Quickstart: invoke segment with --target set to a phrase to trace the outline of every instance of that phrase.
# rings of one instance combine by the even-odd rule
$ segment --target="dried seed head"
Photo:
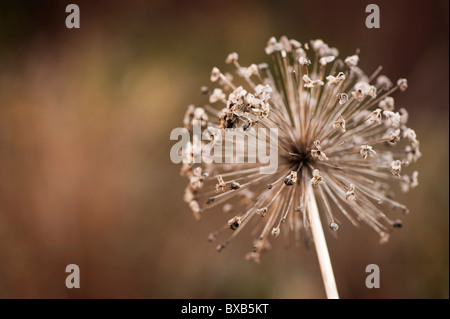
[[[242,218],[240,216],[236,216],[234,217],[228,221],[228,223],[229,227],[233,230],[236,230],[239,226],[241,223]]]
[[[242,68],[241,67],[240,72],[244,78],[249,78],[254,75],[257,75],[258,73],[258,66],[255,64],[251,64],[250,66],[246,68]]]
[[[354,184],[350,184],[350,185],[346,193],[346,199],[349,200],[349,199],[352,200],[356,200],[355,193],[355,188]]]
[[[364,159],[372,158],[376,156],[376,152],[377,151],[373,150],[373,147],[369,145],[362,145],[360,149],[360,153]]]
[[[277,237],[279,236],[280,232],[280,227],[274,227],[271,232],[272,236]]]
[[[304,87],[307,88],[313,88],[317,86],[323,86],[324,84],[324,82],[320,80],[311,80],[311,79],[308,75],[304,75],[303,78],[304,83],[305,81]]]
[[[226,185],[221,175],[218,175],[217,178],[218,182],[215,187],[216,192],[223,191],[225,190]]]
[[[211,82],[215,82],[219,79],[220,75],[220,70],[216,67],[214,67],[211,72],[210,78]]]
[[[312,49],[315,51],[319,51],[325,44],[322,39],[315,39],[317,40],[312,40],[310,41]]]
[[[315,145],[316,149],[312,149],[311,151],[311,155],[312,157],[317,159],[321,161],[327,161],[328,159],[328,158],[325,153],[321,151],[320,142],[317,140],[312,143]]]
[[[338,118],[333,124],[333,128],[336,129],[340,129],[342,133],[344,133],[346,132],[345,123],[346,123],[344,119],[340,113],[338,116]]]
[[[345,64],[349,66],[357,66],[358,62],[359,62],[359,58],[358,55],[354,55],[347,57],[345,60]]]
[[[268,208],[266,207],[262,208],[258,209],[257,208],[256,213],[262,217],[266,216],[267,212],[268,212]]]
[[[404,78],[402,78],[397,81],[397,86],[399,87],[400,91],[404,92],[408,87],[407,80]]]
[[[292,49],[294,49],[294,50],[299,48],[301,47],[301,43],[298,41],[294,39],[290,39],[289,41],[291,45]]]
[[[313,186],[316,187],[324,183],[325,181],[323,177],[319,175],[321,174],[320,173],[318,169],[314,169],[316,170],[313,170],[312,175],[313,176],[310,181]]]
[[[376,85],[380,90],[387,91],[392,88],[393,85],[391,80],[386,76],[385,75],[381,75],[377,78],[376,83]]]
[[[310,228],[308,202],[313,196],[330,222],[331,231],[339,228],[332,208],[349,218],[352,223],[365,222],[380,235],[380,242],[387,242],[390,232],[402,225],[400,221],[389,219],[389,209],[408,212],[407,207],[396,202],[390,189],[390,181],[399,183],[403,192],[418,186],[418,172],[408,173],[409,167],[421,157],[416,131],[407,127],[408,113],[404,108],[396,109],[392,95],[396,90],[405,91],[408,85],[406,79],[399,79],[395,87],[385,75],[377,76],[379,69],[371,76],[358,67],[359,59],[357,53],[342,60],[338,56],[339,51],[318,38],[304,44],[283,36],[279,40],[270,37],[265,50],[275,64],[270,67],[266,63],[241,66],[238,62],[238,54],[234,52],[227,56],[225,62],[236,70],[232,73],[223,73],[215,66],[211,72],[211,81],[217,84],[218,88],[202,89],[213,106],[197,107],[190,105],[183,119],[184,128],[192,132],[195,125],[200,123],[204,140],[195,135],[180,152],[182,160],[181,174],[189,179],[183,198],[197,219],[207,210],[219,207],[226,213],[234,212],[239,215],[230,219],[221,229],[211,234],[210,239],[214,240],[224,232],[235,230],[225,242],[217,247],[220,252],[250,221],[263,224],[247,258],[259,263],[261,252],[269,247],[269,238],[277,237],[282,231],[293,232],[294,238],[300,238],[300,231]],[[246,135],[248,141],[258,128],[278,129],[278,138],[275,143],[267,138],[263,140],[263,150],[277,149],[278,166],[275,172],[264,175],[259,169],[262,163],[198,163],[193,160],[212,144],[220,150],[223,142],[222,133],[231,130]],[[242,146],[236,139],[232,141],[234,150]],[[249,151],[254,147],[244,144],[244,150]],[[267,217],[256,220],[256,215]],[[270,70],[278,70],[274,75]]]
[[[203,176],[201,167],[196,167],[193,171],[193,172],[190,178],[190,185],[194,190],[198,190],[202,188],[205,178],[204,174]]]
[[[278,43],[275,37],[271,37],[269,40],[265,49],[266,54],[270,55],[274,53],[275,52],[281,51],[282,47],[280,43]]]
[[[419,144],[418,139],[417,141],[417,136],[414,130],[409,128],[407,128],[404,132],[404,138],[406,138],[413,144],[411,145],[415,145]]]
[[[379,107],[384,110],[387,111],[393,111],[394,109],[394,99],[391,97],[387,97],[385,98],[379,102]]]
[[[391,143],[396,143],[400,141],[401,130],[399,129],[394,130],[396,131],[389,131],[388,140]]]
[[[339,93],[337,96],[339,100],[339,104],[341,105],[345,104],[348,100],[348,95],[345,93]]]
[[[311,63],[311,61],[306,58],[302,56],[300,56],[299,60],[299,64],[302,65],[304,65],[309,66]]]
[[[209,101],[210,103],[214,103],[218,101],[226,102],[226,97],[225,93],[223,93],[222,89],[215,88],[213,92],[209,97]]]
[[[286,178],[284,182],[287,186],[291,186],[295,184],[297,181],[297,172],[295,171],[291,171],[289,175]]]
[[[368,96],[374,98],[376,97],[376,93],[377,91],[375,87],[370,85],[365,81],[360,81],[355,84],[354,89],[352,92],[353,97],[358,101],[362,101]]]
[[[400,126],[401,120],[399,112],[385,111],[383,111],[383,116],[389,121],[385,123],[390,127],[394,128],[398,128]]]
[[[402,162],[400,160],[396,160],[392,162],[389,167],[392,174],[392,175],[397,176],[399,177],[400,175],[401,170],[402,166]]]
[[[331,56],[327,56],[320,58],[319,63],[324,66],[329,63],[333,62],[335,60],[335,56],[329,55]]]
[[[408,145],[405,147],[406,159],[406,160],[411,163],[412,162],[416,162],[421,156],[422,155],[419,149],[419,144],[417,143],[418,144]]]
[[[341,71],[337,77],[330,75],[326,77],[328,84],[333,85],[338,84],[344,80],[345,80],[345,76]]]
[[[235,52],[233,52],[229,54],[226,59],[225,62],[228,64],[232,63],[238,60],[238,54]]]
[[[333,231],[337,231],[339,229],[339,225],[337,223],[333,222],[332,221],[329,225],[329,228]]]
[[[380,125],[382,122],[382,109],[377,109],[373,111],[370,117],[370,121],[373,123]]]

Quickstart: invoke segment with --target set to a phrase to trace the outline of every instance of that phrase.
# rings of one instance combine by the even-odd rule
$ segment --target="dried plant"
[[[277,128],[279,133],[277,146],[279,168],[272,174],[260,173],[258,163],[192,164],[195,148],[190,142],[183,154],[185,160],[181,173],[189,179],[184,198],[197,218],[213,207],[221,206],[224,211],[232,214],[224,226],[210,235],[209,239],[213,241],[223,232],[229,231],[232,235],[217,247],[220,252],[248,223],[253,223],[258,235],[247,258],[258,262],[262,251],[269,247],[269,239],[284,233],[290,242],[300,240],[302,228],[307,236],[311,233],[318,254],[327,293],[330,298],[338,298],[320,219],[327,219],[330,231],[337,231],[340,224],[339,218],[342,214],[355,225],[364,222],[380,235],[380,242],[386,242],[394,228],[402,227],[401,221],[387,217],[397,210],[407,214],[407,207],[395,201],[390,190],[391,182],[398,182],[404,192],[416,186],[418,174],[404,175],[405,168],[420,157],[419,144],[414,131],[407,127],[408,114],[403,107],[397,111],[391,94],[398,90],[402,92],[407,89],[407,79],[399,79],[395,85],[384,75],[379,75],[381,66],[369,77],[358,67],[359,57],[355,54],[342,60],[338,58],[338,49],[330,47],[320,39],[303,44],[283,36],[278,41],[272,37],[264,50],[272,59],[272,64],[253,64],[246,68],[239,65],[237,52],[229,54],[225,61],[238,69],[234,76],[213,67],[210,80],[222,86],[211,91],[202,87],[203,93],[209,95],[209,103],[219,108],[207,105],[203,108],[190,106],[184,120],[185,128],[192,130],[194,121],[200,121],[202,127],[210,132],[210,141],[218,140],[215,132],[229,128]],[[320,218],[316,202],[320,204],[322,214]],[[200,141],[202,149],[206,142]]]

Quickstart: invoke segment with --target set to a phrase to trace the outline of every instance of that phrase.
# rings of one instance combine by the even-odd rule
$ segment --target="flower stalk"
[[[319,262],[325,289],[326,293],[328,299],[339,299],[339,296],[336,284],[331,262],[328,250],[327,245],[322,226],[317,205],[314,194],[312,188],[310,184],[308,184],[307,194],[308,200],[308,209],[309,215],[311,222],[311,230],[315,247]]]

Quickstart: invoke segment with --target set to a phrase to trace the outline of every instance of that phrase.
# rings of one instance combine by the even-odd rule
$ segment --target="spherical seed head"
[[[339,227],[334,218],[342,214],[356,225],[363,220],[379,234],[381,243],[386,242],[394,228],[401,228],[401,220],[389,220],[390,210],[408,211],[406,207],[393,199],[392,182],[398,182],[403,192],[418,186],[418,171],[408,174],[409,167],[421,156],[416,131],[407,127],[408,113],[404,108],[397,110],[392,95],[396,90],[405,91],[408,86],[406,79],[400,78],[395,84],[384,75],[367,76],[358,66],[360,59],[358,54],[340,59],[337,50],[319,39],[302,44],[296,40],[271,37],[268,42],[265,51],[277,65],[264,63],[241,66],[238,61],[238,54],[233,52],[226,57],[226,62],[237,69],[234,73],[223,73],[215,66],[209,78],[220,87],[210,90],[202,89],[211,105],[200,108],[190,105],[184,118],[184,127],[193,132],[196,124],[206,131],[205,138],[195,137],[182,151],[183,165],[181,174],[190,179],[184,197],[197,219],[206,211],[221,207],[224,213],[239,214],[233,218],[229,216],[226,225],[212,235],[211,240],[226,232],[231,232],[228,239],[216,248],[220,251],[239,233],[253,224],[259,234],[246,258],[259,263],[261,252],[269,246],[269,238],[293,231],[298,239],[301,231],[309,231],[310,224],[308,198],[314,197],[322,214],[326,217],[331,231],[337,231]],[[224,150],[225,133],[229,131],[249,139],[258,137],[259,129],[265,129],[264,139],[260,140],[254,146],[233,140],[233,149],[243,148],[245,155],[253,149],[261,149],[266,153],[275,149],[278,166],[270,173],[260,171],[261,163],[246,157],[247,161],[226,160],[226,154],[218,153],[223,158],[222,163],[216,162],[217,154],[211,155],[211,149]],[[267,132],[271,129],[278,129],[277,138],[272,140]],[[193,162],[200,151],[202,163]]]

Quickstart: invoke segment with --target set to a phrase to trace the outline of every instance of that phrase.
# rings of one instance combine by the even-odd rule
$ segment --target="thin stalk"
[[[319,262],[326,293],[328,299],[339,299],[339,297],[335,280],[330,258],[324,234],[321,222],[317,205],[311,184],[307,183],[308,187],[307,192],[309,218],[310,216],[312,234]]]

